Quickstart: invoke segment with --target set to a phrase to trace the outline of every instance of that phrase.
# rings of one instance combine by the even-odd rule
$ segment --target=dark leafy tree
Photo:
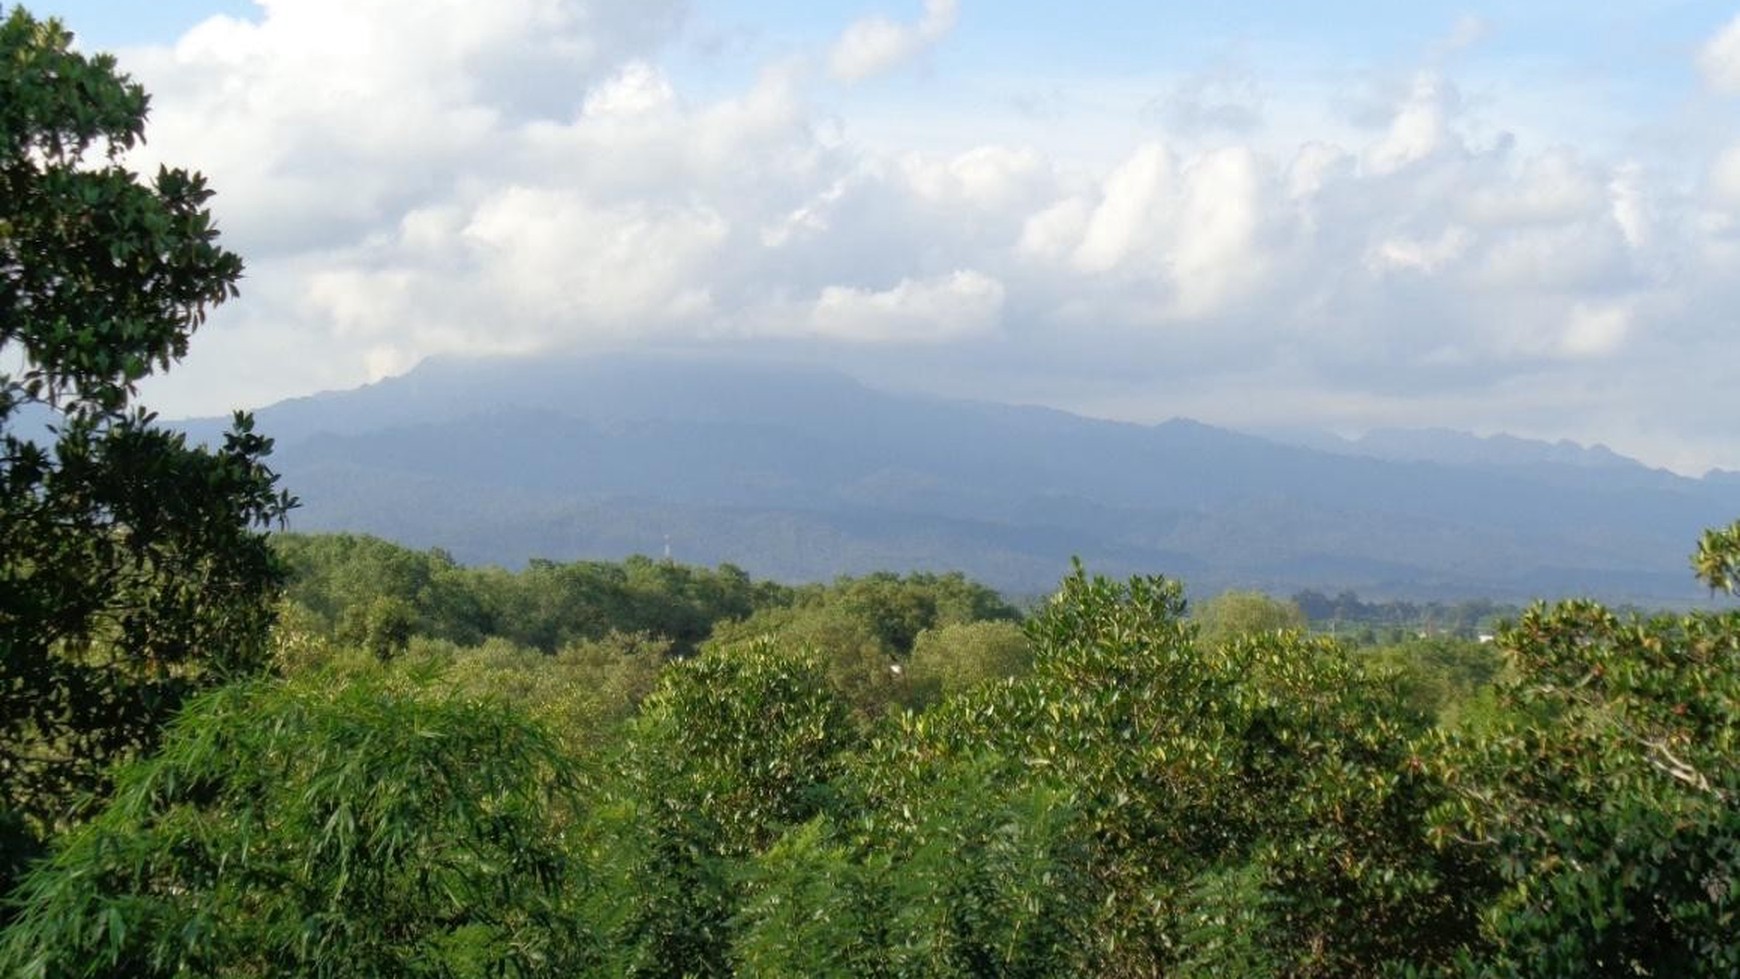
[[[902,659],[909,656],[919,633],[929,628],[985,620],[1017,620],[1020,614],[991,589],[970,580],[958,572],[937,574],[919,572],[904,576],[883,572],[856,578],[841,578],[823,593],[825,603],[838,606],[869,623],[891,654]]]
[[[1010,621],[992,620],[953,624],[923,631],[918,635],[911,658],[904,667],[905,702],[912,707],[923,707],[945,696],[996,680],[1021,676],[1031,668],[1032,649],[1020,626]]]
[[[282,976],[398,976],[573,975],[586,968],[596,950],[568,900],[572,867],[560,830],[576,808],[554,739],[505,705],[356,680],[336,692],[274,680],[235,684],[195,701],[173,725],[160,752],[122,770],[113,800],[99,817],[71,833],[20,889],[23,914],[0,938],[0,974],[25,977]]]
[[[851,838],[858,823],[819,818],[790,833],[757,859],[744,892],[734,950],[739,975],[982,977],[1093,975],[1089,953],[1098,905],[1087,870],[1089,848],[1079,831],[1080,816],[1068,791],[1015,778],[1002,758],[987,756],[952,764],[933,781],[905,831],[868,849]]]
[[[1703,535],[1692,561],[1695,572],[1713,591],[1724,591],[1731,595],[1740,593],[1740,520],[1726,527],[1708,530]]]
[[[1403,692],[1404,699],[1423,716],[1433,718],[1442,724],[1455,724],[1481,714],[1489,694],[1502,666],[1502,656],[1494,644],[1442,635],[1423,638],[1411,638],[1396,644],[1361,649],[1362,658],[1375,669],[1386,670],[1391,683]]]
[[[348,640],[360,640],[370,606],[395,607],[401,620],[409,616],[400,631],[475,645],[496,630],[496,617],[476,574],[460,567],[451,556],[440,550],[418,552],[373,536],[350,534],[284,534],[275,539],[276,549],[290,571],[286,598],[320,617],[327,631]]]
[[[349,607],[339,623],[338,638],[342,641],[356,645],[381,660],[387,660],[404,651],[408,645],[414,628],[414,611],[408,603],[396,598],[380,596],[363,605]]]
[[[1622,617],[1593,602],[1575,601],[1533,608],[1498,638],[1509,667],[1495,688],[1499,716],[1473,734],[1450,736],[1436,755],[1455,797],[1436,812],[1432,831],[1446,849],[1461,848],[1486,861],[1502,882],[1482,917],[1481,939],[1463,964],[1468,974],[1532,976],[1734,976],[1740,970],[1740,611],[1702,611],[1683,616]],[[1740,560],[1739,526],[1707,534],[1693,562],[1710,588],[1733,593]]]
[[[616,974],[660,977],[728,975],[742,889],[741,868],[790,829],[828,812],[853,739],[845,704],[832,692],[819,662],[812,657],[754,644],[704,654],[670,667],[633,726],[606,817],[593,828],[602,835],[595,848],[612,854],[620,898],[613,903],[622,915]]]
[[[164,721],[194,690],[262,666],[279,569],[258,529],[280,519],[292,504],[262,462],[271,446],[240,413],[223,445],[209,449],[189,445],[133,403],[137,381],[181,359],[208,309],[234,295],[243,264],[219,246],[202,177],[172,168],[145,180],[121,165],[122,155],[143,139],[148,97],[104,56],[78,53],[64,28],[14,8],[0,23],[0,835],[0,851],[16,863],[42,839],[78,817],[75,799],[100,788],[109,763],[150,746]]]
[[[1275,599],[1263,593],[1254,591],[1228,591],[1197,606],[1193,612],[1193,619],[1198,623],[1200,639],[1205,642],[1216,643],[1241,637],[1286,630],[1304,630],[1309,624],[1305,614],[1296,603]]]
[[[1335,643],[1289,631],[1199,643],[1176,582],[1139,577],[1122,586],[1078,571],[1027,625],[1035,661],[1030,675],[979,687],[925,712],[896,718],[897,731],[879,739],[859,767],[865,815],[860,838],[869,852],[900,852],[905,840],[924,838],[928,815],[953,794],[960,775],[990,762],[1003,766],[996,784],[1049,789],[1071,801],[1074,845],[1056,828],[1044,833],[1053,876],[1083,894],[1038,926],[1076,937],[1086,964],[1043,973],[1119,976],[1265,974],[1301,976],[1375,975],[1394,960],[1444,961],[1468,938],[1473,920],[1463,854],[1433,852],[1422,831],[1426,813],[1445,797],[1440,785],[1413,759],[1409,741],[1423,732],[1418,718]],[[978,914],[1007,915],[1020,909],[980,904]]]

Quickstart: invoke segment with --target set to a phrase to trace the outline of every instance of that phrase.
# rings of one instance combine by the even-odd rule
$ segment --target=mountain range
[[[1198,595],[1229,588],[1354,590],[1367,597],[1515,599],[1583,594],[1644,603],[1686,603],[1701,598],[1686,559],[1701,530],[1740,517],[1740,482],[1724,472],[1692,480],[1601,449],[1431,430],[1377,432],[1360,439],[1251,436],[1182,419],[1151,426],[1095,419],[1046,408],[940,399],[874,390],[839,372],[716,359],[615,357],[427,361],[407,374],[360,388],[285,401],[256,412],[257,427],[278,442],[272,463],[301,502],[291,529],[368,531],[416,547],[443,547],[462,561],[517,566],[532,557],[566,560],[666,553],[691,563],[731,562],[758,576],[804,581],[876,570],[959,570],[1012,594],[1045,594],[1078,555],[1093,572],[1177,575]],[[208,418],[180,423],[197,439],[215,439],[226,423]]]

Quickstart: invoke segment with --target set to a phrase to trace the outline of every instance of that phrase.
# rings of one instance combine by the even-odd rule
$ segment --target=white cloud
[[[173,48],[141,50],[130,67],[154,94],[150,143],[137,155],[141,164],[192,158],[223,192],[226,231],[252,255],[343,242],[365,227],[395,220],[407,205],[442,191],[458,172],[475,172],[483,152],[527,120],[567,118],[580,106],[588,87],[670,34],[682,0],[505,0],[484,4],[460,0],[262,0],[260,19],[212,18],[190,32]]]
[[[1177,312],[1184,317],[1214,313],[1227,303],[1246,298],[1265,278],[1267,258],[1257,239],[1269,214],[1265,177],[1254,154],[1244,148],[1231,148],[1210,153],[1186,171],[1186,190],[1172,253],[1173,272],[1177,285]]]
[[[900,162],[904,177],[913,191],[929,201],[964,204],[984,211],[996,211],[1023,206],[1035,190],[1050,180],[1047,163],[1036,151],[998,146],[980,146],[954,157],[942,158],[915,153],[906,154]]]
[[[1058,257],[1076,252],[1093,216],[1093,208],[1085,198],[1073,197],[1055,203],[1025,219],[1018,249],[1022,255],[1041,260],[1055,261]],[[1104,261],[1104,257],[1094,257],[1096,263]]]
[[[829,60],[830,73],[842,81],[855,82],[887,71],[909,60],[944,38],[955,26],[958,14],[958,0],[925,0],[922,16],[915,24],[902,24],[880,16],[869,17],[851,24],[834,45]]]
[[[1561,350],[1570,357],[1601,357],[1613,354],[1622,346],[1631,328],[1631,312],[1622,305],[1594,305],[1579,303],[1571,311],[1568,323],[1561,340]]]
[[[971,269],[928,280],[904,279],[889,289],[878,291],[832,285],[823,290],[811,309],[809,328],[825,338],[856,342],[903,342],[936,343],[983,335],[996,330],[1005,299],[1005,287],[996,279]]]
[[[1031,261],[1051,263],[1083,278],[1070,302],[1080,307],[1084,296],[1105,295],[1108,289],[1129,289],[1142,295],[1147,311],[1138,322],[1185,321],[1223,311],[1226,306],[1246,301],[1259,290],[1270,261],[1261,239],[1265,227],[1288,220],[1274,208],[1276,175],[1266,171],[1257,156],[1246,148],[1228,147],[1180,160],[1162,143],[1145,143],[1105,176],[1098,187],[1052,203],[1026,218],[1017,241],[1017,252]]]
[[[657,68],[642,61],[635,61],[624,67],[615,77],[589,91],[583,103],[582,115],[588,117],[630,117],[651,115],[670,109],[675,103],[675,92],[667,79]]]
[[[1574,222],[1548,227],[1519,227],[1491,238],[1470,283],[1478,287],[1504,289],[1522,293],[1561,293],[1592,292],[1625,284],[1631,258],[1616,227],[1604,221],[1595,225]]]
[[[1705,83],[1712,91],[1726,95],[1740,94],[1740,15],[1730,21],[1700,49],[1697,62]]]
[[[1446,229],[1434,239],[1392,238],[1380,242],[1368,253],[1367,264],[1374,272],[1397,270],[1431,274],[1436,273],[1464,255],[1474,243],[1475,238],[1465,227],[1453,226]]]
[[[1709,175],[1709,188],[1712,199],[1719,207],[1740,209],[1740,144],[1729,147],[1720,153],[1711,165]]]
[[[1299,148],[1288,170],[1287,177],[1288,196],[1294,200],[1309,199],[1318,194],[1329,180],[1345,175],[1345,171],[1352,166],[1351,156],[1339,147],[1323,142],[1311,142]]]
[[[1647,247],[1651,241],[1652,215],[1645,185],[1645,171],[1636,163],[1626,163],[1617,168],[1608,184],[1613,220],[1619,227],[1628,245],[1635,249]]]
[[[1486,227],[1513,227],[1527,225],[1553,225],[1576,220],[1602,209],[1607,204],[1607,175],[1583,163],[1564,150],[1554,150],[1523,162],[1518,172],[1508,179],[1501,178],[1472,192],[1465,211],[1470,221]]]
[[[376,378],[435,353],[778,342],[851,368],[872,359],[904,377],[935,377],[953,393],[1205,414],[1209,421],[1380,424],[1400,417],[1499,429],[1508,410],[1537,432],[1577,436],[1626,418],[1662,419],[1658,434],[1682,411],[1680,369],[1708,374],[1716,414],[1740,412],[1740,398],[1713,375],[1740,356],[1724,311],[1740,307],[1740,149],[1685,149],[1675,164],[1645,145],[1502,136],[1510,121],[1501,86],[1470,83],[1441,65],[1378,89],[1381,112],[1349,121],[1333,92],[1262,99],[1260,117],[1160,139],[1140,114],[1145,99],[1178,85],[1138,86],[1125,125],[1084,161],[1068,114],[1002,131],[969,114],[925,116],[959,135],[952,146],[864,142],[858,114],[879,107],[872,89],[821,85],[823,69],[858,79],[916,56],[954,25],[955,4],[931,2],[916,22],[860,21],[830,49],[779,52],[738,72],[698,78],[695,62],[677,63],[679,0],[439,0],[277,0],[253,22],[219,19],[126,65],[154,94],[148,156],[207,171],[225,240],[250,260],[243,300],[220,310],[186,366],[152,387],[164,409],[208,412]],[[971,363],[979,389],[934,365]],[[1287,91],[1257,70],[1245,94]]]
[[[1081,271],[1093,273],[1108,272],[1123,264],[1134,255],[1155,246],[1172,219],[1177,189],[1177,169],[1168,148],[1156,142],[1142,147],[1106,177],[1100,199],[1073,254],[1073,264]]]
[[[1439,78],[1434,75],[1423,73],[1414,80],[1409,97],[1399,105],[1390,121],[1386,136],[1369,150],[1366,157],[1366,165],[1376,174],[1389,174],[1427,159],[1447,145],[1449,139],[1447,117],[1454,92]]]
[[[461,234],[473,251],[474,264],[506,302],[502,312],[520,323],[539,326],[557,336],[571,329],[642,332],[704,313],[711,304],[710,293],[697,274],[730,234],[725,218],[707,206],[637,203],[602,206],[579,193],[547,188],[509,187],[480,204]]]

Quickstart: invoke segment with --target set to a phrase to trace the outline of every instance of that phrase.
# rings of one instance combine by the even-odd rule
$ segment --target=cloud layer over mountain
[[[1694,41],[1662,56],[1666,74],[1647,90],[1597,77],[1585,88],[1505,50],[1506,23],[1453,17],[1413,48],[1331,69],[1330,52],[1263,40],[1209,44],[1175,67],[1054,75],[1048,63],[1001,63],[986,53],[1030,8],[944,1],[819,8],[783,30],[717,3],[644,0],[263,0],[251,18],[212,17],[169,46],[124,50],[122,63],[155,93],[149,147],[136,162],[193,165],[211,176],[225,238],[250,261],[243,301],[221,311],[186,366],[151,390],[168,412],[207,412],[390,375],[432,354],[735,346],[844,365],[872,378],[942,393],[1044,403],[1141,421],[1186,414],[1240,427],[1306,423],[1345,430],[1427,424],[1604,442],[1660,465],[1740,467],[1739,337],[1731,318],[1740,301],[1740,23],[1712,18]]]

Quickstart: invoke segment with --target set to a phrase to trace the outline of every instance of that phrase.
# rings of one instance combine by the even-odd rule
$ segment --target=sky
[[[216,413],[392,377],[426,357],[636,350],[695,352],[824,364],[896,390],[1026,403],[1148,423],[1180,416],[1246,430],[1437,427],[1596,443],[1687,474],[1740,464],[1740,6],[1675,0],[1465,2],[1366,0],[1060,3],[1000,0],[44,0],[25,8],[64,20],[86,50],[108,50],[153,94],[147,144],[128,163],[145,172],[164,162],[206,173],[224,241],[248,262],[241,298],[216,310],[180,366],[145,385],[146,402],[167,416]]]

